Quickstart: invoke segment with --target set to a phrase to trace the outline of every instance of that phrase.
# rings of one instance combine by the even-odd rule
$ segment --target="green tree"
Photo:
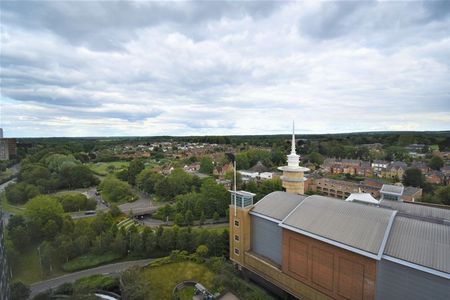
[[[209,175],[213,174],[214,166],[212,159],[208,156],[204,156],[200,161],[200,172],[205,174],[209,174]]]
[[[308,159],[309,161],[317,166],[319,166],[323,164],[324,160],[324,158],[320,153],[316,152],[312,152],[308,155]]]
[[[431,169],[438,170],[444,166],[444,160],[440,157],[435,155],[429,160],[428,165]]]
[[[112,176],[107,176],[100,185],[102,197],[108,201],[113,202],[119,202],[132,201],[136,199],[130,187],[127,183],[120,180]]]
[[[200,217],[200,222],[199,220],[200,225],[203,225],[205,222],[205,215],[203,211],[202,210]]]
[[[132,185],[135,185],[136,183],[136,177],[143,169],[144,171],[145,166],[141,159],[134,159],[130,164],[128,168],[128,183]]]
[[[440,187],[440,188],[436,190],[436,195],[440,202],[446,205],[450,205],[450,186],[446,186],[444,187]]]
[[[219,213],[215,212],[213,214],[213,219],[214,221],[218,221],[220,217]]]
[[[59,231],[63,224],[63,217],[64,211],[60,203],[56,198],[49,196],[37,196],[28,202],[25,207],[25,216],[27,220],[31,235],[30,236],[39,241],[41,238],[50,239],[54,238],[54,234]]]
[[[180,213],[176,213],[175,216],[174,220],[175,224],[179,226],[183,225],[184,221],[183,215]]]
[[[71,167],[81,163],[79,162],[81,161],[76,160],[74,156],[70,154],[69,155],[59,154],[52,154],[44,158],[44,163],[48,168],[51,172],[55,172],[58,173],[63,169],[67,167]]]
[[[81,165],[75,165],[69,166],[63,168],[60,173],[60,179],[62,186],[70,189],[77,188],[84,188],[92,186],[98,184],[99,180],[87,166]]]
[[[13,204],[24,204],[30,199],[40,194],[40,193],[39,189],[35,186],[24,182],[21,182],[19,183],[12,184],[7,186],[5,190],[5,194],[8,201],[9,202]]]
[[[122,212],[121,211],[117,205],[117,204],[112,203],[114,204],[111,204],[110,206],[110,210],[109,210],[111,215],[114,217],[116,217],[120,216]]]
[[[11,293],[11,299],[14,300],[19,300],[28,299],[29,296],[31,291],[30,292],[30,288],[26,285],[19,281],[11,284],[11,289],[10,287]]]
[[[185,214],[184,221],[185,224],[189,226],[192,225],[193,225],[193,215],[191,210],[187,210]]]
[[[49,169],[48,169],[42,165],[38,164],[27,164],[23,165],[22,163],[22,166],[18,175],[18,180],[21,181],[31,184],[36,184],[36,182],[42,179],[51,177],[51,173]]]
[[[164,176],[160,174],[151,169],[148,168],[143,170],[137,175],[136,180],[136,184],[140,190],[141,190],[149,194],[151,194],[155,193],[155,187],[158,181],[160,181],[163,177]]]
[[[422,174],[421,170],[416,168],[410,168],[405,171],[403,178],[403,184],[406,186],[423,187],[424,183],[424,177]]]

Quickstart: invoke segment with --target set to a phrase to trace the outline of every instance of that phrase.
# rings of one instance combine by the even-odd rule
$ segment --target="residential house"
[[[396,178],[397,180],[401,180],[407,168],[407,164],[403,162],[399,161],[395,161],[388,164],[385,170],[382,170],[381,175],[385,178]]]

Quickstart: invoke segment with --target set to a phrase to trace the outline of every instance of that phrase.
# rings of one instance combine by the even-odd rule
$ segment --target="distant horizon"
[[[286,133],[264,134],[222,134],[200,135],[140,135],[132,136],[134,135],[112,136],[23,136],[19,137],[11,136],[4,136],[4,138],[31,139],[52,139],[65,138],[69,139],[86,138],[92,139],[99,138],[149,138],[166,137],[170,138],[172,137],[176,138],[191,137],[214,137],[218,136],[229,137],[252,136],[288,136],[292,135],[292,132],[288,132]],[[403,134],[426,133],[446,133],[450,134],[450,129],[446,130],[425,130],[421,131],[417,130],[413,131],[363,131],[347,132],[325,133],[295,133],[296,137],[301,136],[328,135],[341,135],[364,134]]]

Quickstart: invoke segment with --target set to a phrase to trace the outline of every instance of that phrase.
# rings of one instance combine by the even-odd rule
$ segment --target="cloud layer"
[[[288,132],[290,120],[295,119],[300,132],[310,133],[389,130],[450,130],[450,6],[448,1],[410,2],[314,2],[291,3],[262,2],[73,2],[50,1],[46,2],[3,2],[1,13],[1,121],[7,136],[176,135],[231,134],[267,134]]]

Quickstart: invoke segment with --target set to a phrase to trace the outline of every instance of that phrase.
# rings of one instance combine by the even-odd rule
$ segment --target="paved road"
[[[88,276],[101,274],[106,275],[117,275],[121,273],[127,269],[133,266],[144,266],[151,262],[154,259],[144,259],[146,260],[130,261],[124,262],[106,265],[73,273],[65,275],[44,281],[39,282],[35,283],[30,286],[31,291],[30,298],[32,298],[37,294],[44,291],[49,289],[54,288],[64,283],[73,282],[81,278]]]

